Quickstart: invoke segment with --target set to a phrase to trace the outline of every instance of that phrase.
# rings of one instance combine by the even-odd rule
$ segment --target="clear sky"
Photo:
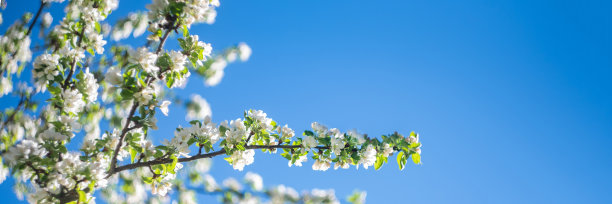
[[[344,130],[355,128],[371,136],[398,132],[406,134],[413,130],[420,133],[423,145],[422,166],[410,165],[400,172],[394,158],[379,171],[358,169],[317,172],[311,170],[312,160],[302,167],[288,167],[285,158],[257,152],[254,163],[241,172],[233,170],[222,158],[215,158],[212,172],[218,181],[230,176],[242,178],[248,170],[262,174],[265,185],[285,184],[300,190],[315,188],[334,188],[341,199],[355,189],[366,190],[369,203],[612,203],[612,148],[612,29],[611,4],[606,1],[492,1],[480,0],[446,1],[437,0],[375,1],[323,0],[245,1],[221,1],[216,24],[196,24],[191,31],[218,50],[242,41],[247,42],[254,50],[249,62],[229,65],[221,85],[205,89],[201,79],[192,78],[186,88],[177,92],[187,98],[192,91],[201,94],[212,106],[214,121],[236,119],[246,109],[262,109],[272,118],[301,132],[314,121]],[[174,127],[185,124],[185,110],[175,107],[167,118],[160,115],[160,130],[152,134],[158,139],[171,137]],[[33,0],[9,2],[3,13],[2,31],[25,10],[34,12],[39,4]],[[124,0],[107,21],[112,22],[133,10],[143,10],[149,0]],[[17,202],[7,182],[0,185],[0,197],[6,202]],[[61,5],[53,4],[52,9],[56,21],[63,12]],[[138,46],[144,43],[140,38],[123,41]],[[210,201],[216,198],[204,196],[199,201]],[[168,44],[167,49],[178,48],[175,42]],[[1,107],[10,106],[4,99]]]

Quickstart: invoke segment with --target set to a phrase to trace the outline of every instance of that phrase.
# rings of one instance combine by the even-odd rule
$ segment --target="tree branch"
[[[139,104],[137,101],[134,101],[129,114],[125,125],[120,135],[118,144],[115,149],[113,153],[113,157],[111,159],[111,166],[109,171],[109,175],[111,175],[119,171],[117,167],[117,157],[121,147],[123,143],[123,140],[126,134],[129,130],[129,126],[137,108],[138,108]],[[159,54],[168,38],[169,34],[172,30],[166,30],[156,51],[156,54]],[[147,87],[150,83],[154,81],[153,77],[148,76],[146,82]],[[159,76],[163,73],[160,71]]]
[[[31,24],[29,25],[28,30],[26,33],[26,36],[29,36],[31,33],[33,29],[33,28],[37,21],[44,7],[45,6],[49,3],[46,2],[42,2]]]
[[[24,37],[24,38],[28,37],[31,33],[35,24],[40,16],[41,13],[44,8],[48,3],[46,2],[41,2],[40,6],[33,20],[30,24],[27,31],[25,36]],[[20,46],[16,48],[16,49],[12,54],[11,56],[15,56],[19,51],[21,47]],[[5,70],[3,69],[4,70],[0,70],[0,75],[2,75],[3,74]]]
[[[169,158],[165,158],[163,159],[159,159],[145,162],[141,162],[129,164],[121,166],[115,168],[115,171],[109,173],[109,178],[113,174],[123,171],[142,167],[146,167],[154,165],[173,163],[173,160]],[[226,153],[225,149],[205,154],[200,154],[190,157],[183,158],[179,158],[177,161],[183,163],[205,158],[210,158],[221,155]],[[265,149],[284,148],[293,149],[298,148],[302,148],[302,145],[251,145],[249,146],[245,146],[246,149]],[[329,149],[329,146],[318,146],[314,148],[321,150],[324,149]]]
[[[73,59],[72,64],[67,77],[64,82],[62,86],[63,89],[65,90],[73,75],[75,70],[77,61],[76,59],[77,58]],[[84,34],[86,24],[84,22],[80,33],[79,34],[79,38],[77,41],[77,46],[80,50],[82,42],[82,41]]]

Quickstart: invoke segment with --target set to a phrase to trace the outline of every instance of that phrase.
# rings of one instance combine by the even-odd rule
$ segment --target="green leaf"
[[[168,165],[168,170],[167,168],[168,172],[169,172],[173,174],[177,173],[174,170],[176,166],[176,165],[178,162],[178,158],[173,156],[173,158],[172,156],[173,161],[172,163]]]
[[[383,162],[383,158],[380,157],[382,156],[378,156],[377,160],[376,158],[375,166],[375,170],[377,170],[382,166]]]
[[[151,177],[144,177],[142,178],[145,183],[147,184],[151,184],[153,182]]]
[[[411,156],[414,163],[416,164],[420,164],[421,162],[421,160],[420,162],[421,158],[420,154],[416,153],[413,153]]]
[[[86,203],[87,199],[86,201],[87,198],[86,193],[83,191],[78,190],[79,198],[79,202],[82,203]]]
[[[53,86],[48,86],[48,90],[49,90],[51,94],[56,95],[60,94],[61,93],[61,89],[59,87]]]
[[[399,169],[402,170],[403,170],[406,162],[405,156],[403,151],[400,151],[397,156],[397,162],[399,166]]]
[[[311,131],[307,130],[305,130],[303,134],[307,136],[312,136],[315,134]]]
[[[129,148],[129,150],[131,157],[131,163],[134,163],[135,158],[138,153],[134,148]]]

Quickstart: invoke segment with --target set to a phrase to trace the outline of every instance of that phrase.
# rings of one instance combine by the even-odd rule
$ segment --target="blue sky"
[[[221,158],[215,158],[212,172],[218,180],[231,176],[241,178],[248,170],[262,174],[265,185],[285,184],[300,190],[315,188],[333,188],[342,199],[355,189],[366,190],[369,203],[611,203],[612,177],[612,150],[609,146],[612,134],[612,18],[609,13],[610,3],[602,1],[493,1],[476,0],[454,1],[347,1],[221,1],[216,24],[211,25],[195,24],[191,31],[218,50],[242,41],[247,42],[254,50],[249,62],[229,65],[221,85],[205,89],[201,79],[192,78],[187,88],[177,92],[186,97],[195,92],[206,98],[212,107],[214,121],[236,119],[246,109],[262,109],[272,118],[301,132],[314,121],[344,130],[355,128],[372,136],[391,133],[419,132],[423,143],[422,166],[411,165],[399,172],[394,158],[379,171],[358,169],[317,172],[310,170],[311,161],[303,167],[287,167],[287,161],[278,155],[257,153],[254,164],[246,167],[244,172],[235,171]],[[174,107],[168,117],[160,117],[160,130],[154,133],[157,139],[171,137],[174,127],[184,124],[184,110]],[[10,1],[3,13],[3,30],[25,10],[34,12],[36,8],[23,1]],[[124,1],[108,20],[112,22],[133,10],[144,10],[148,0]],[[7,182],[0,185],[0,193],[5,201],[16,202]],[[51,8],[56,19],[63,13],[61,6],[56,4]],[[144,43],[140,38],[123,41],[138,46]],[[213,197],[203,196],[200,201],[215,201]],[[176,43],[168,43],[167,49],[177,48]],[[8,99],[3,99],[2,107],[8,107]]]

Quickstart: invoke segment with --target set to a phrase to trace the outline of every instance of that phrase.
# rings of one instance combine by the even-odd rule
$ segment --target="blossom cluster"
[[[220,185],[207,173],[211,157],[223,156],[232,168],[241,171],[254,163],[257,149],[272,154],[278,153],[288,160],[288,166],[302,166],[312,158],[312,170],[327,170],[356,166],[380,168],[392,154],[397,153],[397,160],[401,170],[410,157],[414,163],[420,163],[421,147],[418,134],[412,133],[406,137],[397,133],[376,138],[371,138],[352,130],[344,132],[315,122],[300,135],[287,125],[280,125],[261,110],[247,110],[241,118],[213,123],[211,105],[200,95],[194,94],[187,100],[169,93],[171,89],[186,87],[192,72],[202,78],[205,86],[214,86],[220,83],[227,65],[236,61],[247,61],[253,52],[245,42],[214,54],[211,44],[202,41],[199,36],[188,32],[194,23],[214,23],[218,0],[153,0],[146,13],[133,13],[118,22],[114,28],[104,22],[110,13],[118,7],[118,0],[72,0],[65,3],[65,17],[54,20],[49,12],[41,12],[53,2],[61,3],[65,0],[42,0],[37,15],[28,14],[11,26],[0,38],[0,97],[10,94],[19,99],[18,105],[4,110],[0,116],[0,184],[11,174],[15,177],[15,188],[18,194],[24,194],[31,203],[94,203],[96,190],[102,189],[104,197],[116,202],[139,203],[147,201],[148,192],[157,196],[148,200],[166,201],[172,191],[179,191],[178,201],[185,203],[196,203],[194,193],[181,183],[180,171],[184,171],[184,162],[195,162],[189,169],[195,169],[199,174],[189,173],[190,179],[203,185],[207,192],[224,192],[226,202],[263,202],[256,194],[267,194],[271,203],[338,203],[333,191],[316,189],[300,193],[289,187],[281,186],[265,189],[262,177],[249,171],[243,180],[250,192],[237,179],[227,179]],[[187,111],[185,118],[190,121],[188,126],[179,126],[172,136],[157,146],[149,136],[157,127],[160,112],[167,117],[171,105],[184,105]],[[125,45],[107,45],[108,36],[115,41],[143,34],[147,29],[150,33],[146,46],[135,48]],[[30,34],[38,18],[45,46],[38,56],[32,57]],[[174,37],[172,33],[176,33],[179,50],[164,50],[165,42]],[[31,69],[31,82],[12,83],[20,79],[18,74],[24,69]],[[80,146],[71,145],[76,141],[83,141]],[[113,189],[122,189],[124,193],[115,193]],[[111,128],[102,132],[107,123]]]

